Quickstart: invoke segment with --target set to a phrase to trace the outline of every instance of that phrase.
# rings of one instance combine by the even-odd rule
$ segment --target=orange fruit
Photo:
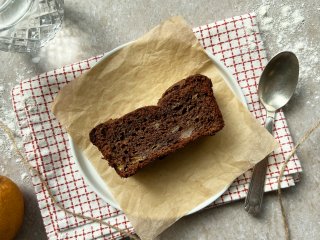
[[[0,240],[10,240],[14,238],[22,225],[24,213],[24,203],[23,196],[20,190],[16,184],[8,178],[0,175]]]

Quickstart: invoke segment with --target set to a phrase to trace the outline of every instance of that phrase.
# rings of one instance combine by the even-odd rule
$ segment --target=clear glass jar
[[[36,52],[51,39],[52,39],[60,28],[63,20],[64,12],[64,0],[0,0],[0,50],[4,51],[23,52]]]

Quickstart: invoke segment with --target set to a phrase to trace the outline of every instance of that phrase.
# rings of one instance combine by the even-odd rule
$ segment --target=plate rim
[[[74,159],[75,164],[79,171],[80,175],[84,178],[86,185],[90,188],[102,199],[107,203],[118,210],[122,210],[118,203],[114,198],[107,185],[100,176],[95,168],[89,160],[84,156],[79,156],[79,154],[84,155],[81,151],[76,145],[69,134],[68,135],[71,153]],[[225,65],[216,58],[211,52],[205,51],[208,56],[217,67],[221,76],[230,88],[242,103],[248,108],[245,97],[239,85]],[[225,192],[229,188],[231,184],[229,184],[218,193],[209,198],[190,211],[187,215],[192,214],[206,207],[213,202]],[[112,50],[106,53],[96,62],[92,68],[94,68],[98,63],[107,58],[117,51],[128,45],[134,42],[129,42],[115,48]],[[78,159],[84,158],[84,162]],[[92,174],[87,174],[88,170]],[[107,193],[110,196],[106,196]]]

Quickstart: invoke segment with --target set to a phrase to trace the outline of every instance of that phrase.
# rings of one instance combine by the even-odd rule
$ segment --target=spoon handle
[[[247,195],[245,202],[245,210],[249,213],[253,215],[258,215],[261,209],[264,191],[266,173],[268,164],[268,156],[267,156],[254,167],[252,176]],[[272,133],[273,120],[274,120],[275,113],[268,113],[265,126],[267,130],[271,133]]]

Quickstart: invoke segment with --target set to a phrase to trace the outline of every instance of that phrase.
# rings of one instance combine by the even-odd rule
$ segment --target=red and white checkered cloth
[[[23,81],[12,90],[12,100],[21,133],[24,138],[24,146],[29,162],[43,175],[56,199],[68,209],[92,217],[103,219],[108,222],[133,231],[131,224],[123,213],[104,202],[86,185],[75,164],[69,146],[67,134],[50,111],[50,105],[58,91],[66,84],[93,66],[103,55],[92,58],[57,69]],[[211,52],[226,65],[239,84],[247,101],[250,112],[263,124],[267,113],[258,100],[257,86],[260,75],[267,62],[266,53],[260,36],[255,14],[246,14],[192,29],[206,51]],[[33,176],[32,179],[46,230],[49,239],[115,239],[121,235],[108,227],[86,221],[67,215],[53,204],[47,192],[37,177]],[[283,112],[281,110],[276,116],[274,137],[280,142],[281,147],[270,156],[265,191],[275,190],[277,186],[277,179],[281,165],[284,161],[285,157],[293,148],[293,144]],[[210,206],[221,204],[244,198],[246,194],[252,171],[248,171],[237,179],[225,193]],[[296,179],[294,175],[302,171],[299,159],[295,156],[290,160],[281,183],[282,187],[294,186]]]

